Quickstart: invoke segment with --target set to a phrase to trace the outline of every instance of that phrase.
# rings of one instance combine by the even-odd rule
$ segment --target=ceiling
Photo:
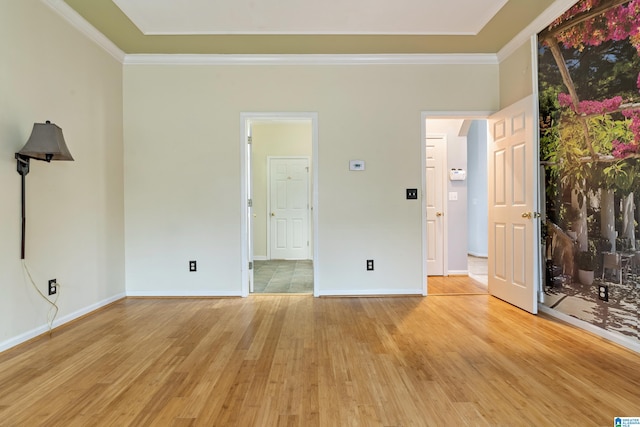
[[[447,2],[440,0],[325,0],[321,1],[307,0],[242,0],[226,1],[194,0],[178,2],[150,0],[113,0],[144,35],[180,34],[406,34],[429,35],[443,34],[476,35],[505,4],[508,0],[460,0]]]
[[[319,1],[299,0],[63,0],[74,10],[109,39],[126,54],[417,54],[440,53],[496,53],[532,21],[553,4],[554,0],[326,0]]]

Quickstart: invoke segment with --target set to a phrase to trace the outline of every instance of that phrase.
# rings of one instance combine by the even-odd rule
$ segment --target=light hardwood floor
[[[428,291],[427,291],[429,295],[448,295],[471,294],[487,294],[488,290],[487,285],[480,282],[468,276],[449,276],[445,277],[441,276],[429,276],[427,281]]]
[[[254,296],[243,299],[126,299],[42,338],[0,354],[0,426],[191,426],[566,426],[612,426],[614,416],[640,416],[640,355],[544,316],[532,316],[488,295],[450,297],[342,298],[314,298],[310,296]]]

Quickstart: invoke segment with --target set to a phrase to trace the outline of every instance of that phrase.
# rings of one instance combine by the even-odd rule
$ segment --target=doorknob
[[[533,215],[531,212],[526,212],[521,214],[522,218],[524,218],[531,219]]]
[[[272,217],[275,217],[275,213],[273,211],[271,214]]]
[[[443,213],[441,212],[436,212],[436,216],[439,217],[443,216]]]

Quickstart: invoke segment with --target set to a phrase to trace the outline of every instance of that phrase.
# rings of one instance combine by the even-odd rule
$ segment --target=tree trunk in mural
[[[588,247],[587,211],[587,205],[586,198],[579,189],[575,188],[571,193],[571,206],[579,213],[578,218],[573,221],[572,228],[576,235],[577,244],[580,251],[586,251]]]
[[[615,227],[615,211],[614,194],[613,190],[602,189],[601,194],[600,208],[601,220],[601,236],[607,239],[611,246],[610,251],[615,252],[616,250],[616,236],[617,238]]]
[[[638,196],[640,193],[636,191],[635,193],[634,191],[634,204],[635,222],[636,232],[637,230],[638,225],[640,225],[640,209],[638,209],[639,203]],[[636,251],[640,251],[640,246],[636,242],[635,249]],[[640,316],[640,312],[639,310],[639,314]]]
[[[633,193],[631,193],[622,199],[623,217],[623,236],[626,240],[628,246],[623,249],[627,251],[634,249],[635,251],[635,211],[634,206]]]

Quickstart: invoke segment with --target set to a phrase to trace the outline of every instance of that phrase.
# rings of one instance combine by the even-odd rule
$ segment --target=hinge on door
[[[309,246],[309,241],[307,241],[307,246]]]
[[[247,138],[247,142],[248,144],[252,144],[252,136],[248,136]]]
[[[253,263],[254,262],[250,261],[248,267],[249,270],[252,270],[253,268]]]
[[[306,171],[309,172],[309,167],[307,167],[309,166],[305,167]]]
[[[248,207],[252,207],[252,199],[248,199]]]

